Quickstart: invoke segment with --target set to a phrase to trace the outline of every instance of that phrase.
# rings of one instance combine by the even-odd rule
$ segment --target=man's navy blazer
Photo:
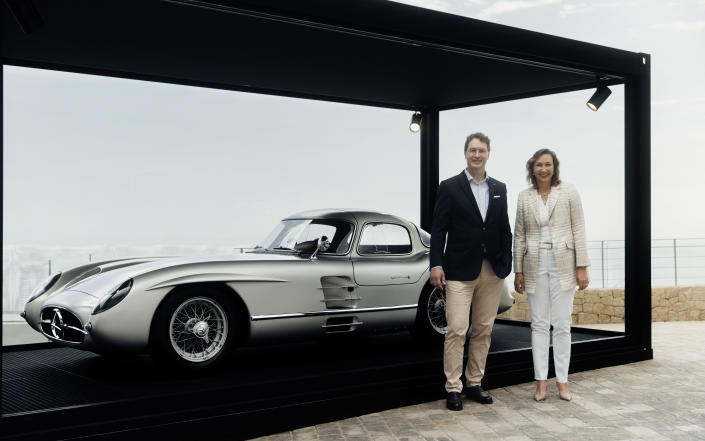
[[[508,217],[506,185],[488,176],[489,198],[488,208],[484,222],[464,170],[458,175],[441,182],[438,189],[432,224],[430,266],[443,266],[446,280],[470,281],[476,279],[480,274],[483,257],[489,260],[496,275],[503,279],[511,272],[512,262],[512,235]]]

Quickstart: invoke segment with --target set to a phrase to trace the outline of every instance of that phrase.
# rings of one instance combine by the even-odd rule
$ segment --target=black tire
[[[232,302],[222,293],[210,287],[194,287],[168,296],[157,309],[152,325],[150,337],[150,347],[153,358],[171,367],[192,370],[212,369],[226,360],[232,349],[238,329],[233,321],[236,316]]]
[[[445,315],[445,292],[438,290],[430,284],[426,284],[420,296],[417,311],[416,319],[411,331],[414,336],[426,341],[433,342],[443,341],[445,337],[446,320]]]

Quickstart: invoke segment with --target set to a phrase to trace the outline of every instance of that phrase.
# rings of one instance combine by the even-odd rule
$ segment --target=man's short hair
[[[489,153],[490,149],[490,139],[488,136],[481,132],[477,132],[468,136],[466,139],[464,147],[464,153],[466,153],[469,144],[473,139],[477,139],[486,144]]]

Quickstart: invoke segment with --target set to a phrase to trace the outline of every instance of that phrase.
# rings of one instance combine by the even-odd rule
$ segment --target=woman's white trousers
[[[549,335],[550,325],[553,325],[553,351],[556,380],[561,383],[567,382],[571,350],[571,339],[570,330],[575,288],[565,291],[561,290],[553,249],[540,249],[535,292],[527,295],[531,314],[532,344],[532,351],[535,375],[535,380],[546,380],[548,373],[550,336]]]

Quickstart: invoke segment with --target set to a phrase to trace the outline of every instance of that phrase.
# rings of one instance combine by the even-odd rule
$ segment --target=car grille
[[[79,318],[71,312],[63,308],[55,307],[49,307],[43,309],[41,313],[41,328],[43,333],[51,339],[72,343],[83,343],[86,332],[84,331],[83,326]]]

